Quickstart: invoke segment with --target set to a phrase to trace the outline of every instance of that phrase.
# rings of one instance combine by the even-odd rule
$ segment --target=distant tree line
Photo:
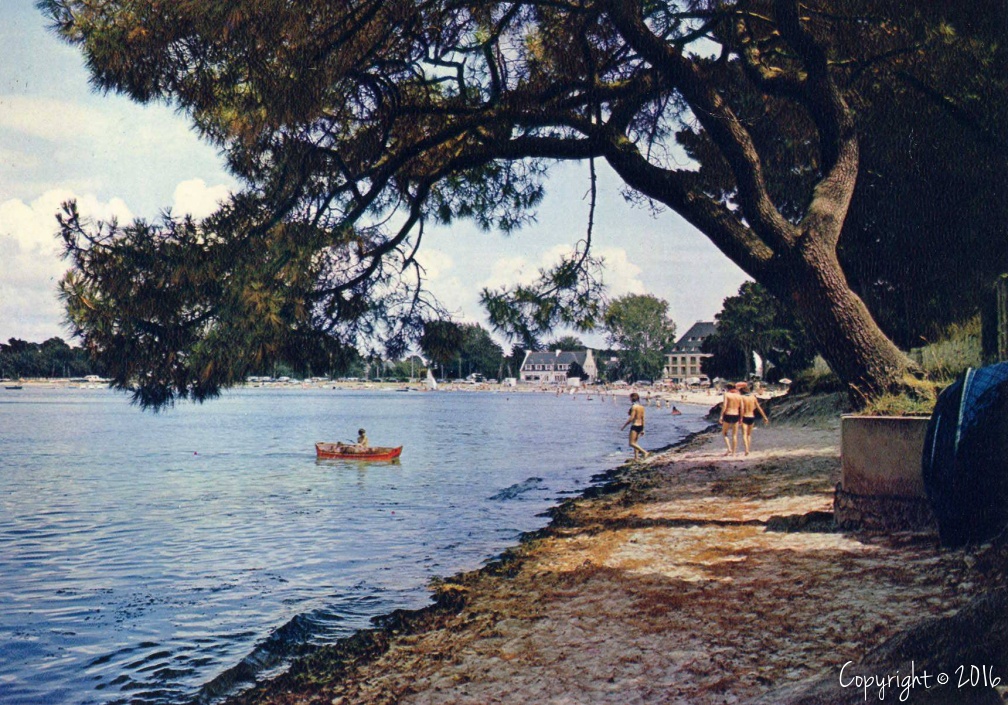
[[[424,375],[429,364],[435,366],[440,376],[466,376],[475,372],[489,378],[504,376],[511,368],[516,373],[524,357],[524,348],[516,347],[508,357],[486,330],[477,324],[449,324],[457,329],[458,337],[451,337],[439,347],[429,342],[432,349],[423,351],[428,355],[428,362],[414,354],[395,361],[372,355],[365,355],[352,348],[307,355],[304,350],[272,361],[251,366],[251,375],[277,377],[286,376],[302,378],[317,376],[334,378],[344,376],[401,379]],[[0,343],[0,378],[66,378],[93,375],[106,376],[103,366],[92,358],[84,348],[71,346],[58,336],[39,343],[12,338],[6,343]]]
[[[0,343],[0,377],[16,379],[41,377],[53,378],[81,377],[94,374],[102,375],[102,366],[91,358],[85,349],[78,347],[72,347],[59,337],[53,337],[41,343],[28,342],[17,338],[10,338],[7,343]]]
[[[510,356],[506,356],[503,349],[480,324],[460,324],[442,320],[428,323],[419,341],[421,349],[430,361],[438,377],[445,378],[457,377],[462,378],[476,373],[488,379],[510,376],[509,370],[519,367],[525,354],[517,348],[513,350]],[[517,355],[521,355],[515,366],[514,359]]]
[[[250,374],[277,377],[342,377],[377,378],[401,380],[424,376],[429,366],[439,378],[463,378],[475,373],[487,378],[517,377],[527,349],[517,344],[507,354],[481,325],[440,321],[428,323],[419,345],[426,359],[414,354],[395,360],[363,354],[353,348],[313,351],[302,348],[278,359],[252,366]],[[801,327],[788,310],[758,284],[746,282],[736,296],[725,298],[723,311],[717,315],[719,333],[709,339],[703,349],[714,354],[703,370],[712,376],[742,376],[751,372],[753,351],[776,368],[776,375],[792,375],[809,364],[814,351]],[[675,325],[667,316],[668,303],[651,295],[628,295],[611,301],[604,313],[604,327],[612,347],[596,355],[600,379],[660,379],[665,357],[674,341]],[[11,337],[6,344],[0,343],[0,378],[107,376],[103,366],[80,347],[72,347],[57,336],[38,344]],[[535,349],[575,351],[586,349],[585,343],[578,337],[567,335],[544,342]]]
[[[429,366],[439,378],[466,377],[474,373],[489,379],[510,375],[509,370],[517,371],[524,357],[524,349],[516,346],[509,357],[481,325],[470,323],[459,324],[449,321],[431,321],[427,324],[418,344],[424,357],[413,353],[392,359],[375,353],[363,353],[352,347],[313,350],[308,345],[297,350],[281,351],[280,359],[252,365],[250,375],[260,376],[305,378],[315,376],[335,378],[348,377],[405,381],[412,378],[425,376]]]

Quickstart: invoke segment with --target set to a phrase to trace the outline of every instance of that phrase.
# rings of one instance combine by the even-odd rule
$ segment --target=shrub
[[[800,372],[796,375],[791,388],[792,392],[813,394],[822,393],[832,393],[846,390],[840,379],[832,371],[826,361],[818,354],[810,367]]]
[[[885,394],[869,402],[861,412],[867,415],[922,415],[929,416],[932,412],[940,391],[969,367],[982,366],[981,319],[977,316],[961,324],[953,324],[947,328],[942,339],[911,351],[909,356],[921,366],[925,374],[922,380],[911,377],[904,380],[905,390],[897,394]],[[796,375],[791,391],[811,394],[841,392],[846,391],[839,379],[832,371],[821,356],[816,356],[812,366]]]
[[[912,351],[911,355],[923,368],[928,379],[945,384],[949,383],[969,367],[978,367],[982,365],[981,324],[979,315],[963,324],[953,324],[947,330],[943,339]]]
[[[930,416],[934,408],[940,387],[934,382],[926,379],[920,380],[908,376],[904,381],[904,390],[897,394],[888,393],[869,401],[861,411],[863,415],[882,416]]]
[[[929,416],[932,412],[940,391],[969,367],[979,367],[982,363],[980,318],[978,316],[964,323],[950,325],[941,340],[911,351],[911,355],[923,368],[925,375],[923,380],[908,378],[905,382],[906,390],[899,394],[888,394],[872,400],[862,412],[868,415],[922,415]]]

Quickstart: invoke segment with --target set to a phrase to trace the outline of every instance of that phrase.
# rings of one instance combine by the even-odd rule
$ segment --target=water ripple
[[[141,414],[122,397],[103,390],[28,390],[0,410],[0,626],[0,703],[91,704],[207,702],[281,668],[302,650],[332,642],[369,625],[374,616],[427,604],[431,578],[478,567],[530,530],[544,526],[546,509],[622,458],[622,408],[530,395],[457,394],[403,395],[317,391],[242,390],[206,406],[184,406],[162,415]],[[315,464],[313,442],[340,438],[363,425],[375,443],[406,445],[400,465]],[[544,420],[583,433],[576,444],[556,448],[516,441],[539,437]],[[674,427],[660,418],[649,424],[648,437],[666,445],[692,429],[684,415]]]

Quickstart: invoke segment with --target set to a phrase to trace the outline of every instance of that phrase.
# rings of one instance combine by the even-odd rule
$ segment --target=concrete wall
[[[841,455],[842,483],[845,490],[855,494],[926,498],[921,472],[921,458],[928,418],[916,417],[881,417],[848,415],[841,418]]]
[[[934,519],[929,507],[921,474],[921,458],[928,420],[920,417],[881,417],[849,415],[841,417],[841,482],[836,494],[834,508],[837,525],[843,528],[900,529],[933,529]]]

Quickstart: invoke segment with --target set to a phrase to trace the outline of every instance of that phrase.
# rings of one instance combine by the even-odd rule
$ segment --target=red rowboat
[[[315,444],[317,459],[336,459],[366,461],[386,461],[398,458],[402,451],[402,446],[396,447],[372,447],[362,448],[354,444],[319,442]]]

